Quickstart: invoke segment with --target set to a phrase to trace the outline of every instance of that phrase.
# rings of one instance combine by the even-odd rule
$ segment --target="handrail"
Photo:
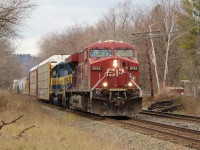
[[[94,89],[95,88],[96,88],[101,81],[105,78],[106,74],[92,87],[92,92]]]
[[[138,86],[140,85],[136,85],[138,84],[133,80],[132,79],[129,75],[129,77],[130,79],[133,84],[139,89],[140,93],[139,92],[140,96],[141,98],[142,96],[142,89]]]

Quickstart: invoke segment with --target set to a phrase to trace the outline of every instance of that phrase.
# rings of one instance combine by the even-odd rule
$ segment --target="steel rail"
[[[161,127],[161,130],[168,130],[174,133],[182,134],[184,137],[186,133],[188,135],[187,137],[189,136],[193,138],[198,139],[200,140],[200,131],[196,130],[188,129],[189,128],[180,127],[172,125],[162,124],[164,123],[159,123],[151,121],[138,119],[132,119],[134,120],[128,120],[130,121],[127,123],[135,122],[133,123],[137,122],[137,123],[139,122],[140,124],[152,126],[152,128],[155,128],[156,126],[157,130]]]
[[[152,125],[156,125],[155,124],[149,121],[136,119],[129,121],[125,121],[127,122],[117,120],[109,119],[106,118],[106,119],[102,121],[105,122],[109,124],[116,124],[123,128],[134,131],[144,134],[153,136],[157,138],[166,140],[179,144],[192,148],[200,149],[200,138],[188,137],[184,135],[188,133],[185,133],[183,130],[182,133],[183,135],[176,134],[177,132],[175,128],[173,133],[172,130],[167,130],[166,128],[162,130],[160,129],[164,127],[168,126],[164,124],[163,126],[156,126],[153,128],[152,129]],[[191,131],[195,133],[195,136],[200,136],[200,135],[196,134],[195,131]],[[149,123],[152,123],[150,126]],[[168,128],[172,128],[174,127],[170,127]],[[188,131],[186,128],[186,132]],[[182,130],[181,128],[180,130]]]
[[[149,115],[156,116],[160,117],[169,118],[180,120],[188,121],[200,124],[200,117],[185,115],[176,114],[168,113],[160,112],[145,110],[141,110],[143,111],[139,114]]]

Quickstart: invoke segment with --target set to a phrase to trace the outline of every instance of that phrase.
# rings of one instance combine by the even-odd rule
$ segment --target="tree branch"
[[[33,125],[29,127],[28,127],[23,130],[16,136],[21,137],[23,136],[21,135],[32,128],[36,127],[37,126]]]
[[[0,131],[4,126],[14,123],[18,123],[16,122],[24,116],[22,115],[20,116],[14,120],[10,122],[6,123],[2,120],[1,122],[2,124],[0,126]]]
[[[171,40],[169,44],[171,45],[175,40],[184,35],[185,35],[185,33],[180,35],[179,35],[173,39]]]

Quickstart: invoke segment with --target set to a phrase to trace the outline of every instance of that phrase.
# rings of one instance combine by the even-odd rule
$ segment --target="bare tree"
[[[135,23],[139,20],[140,14],[141,13],[138,9],[137,13],[134,13],[133,12],[132,5],[131,1],[129,0],[124,1],[124,2],[114,6],[108,9],[108,10],[98,21],[95,26],[91,26],[86,24],[82,25],[79,24],[67,27],[66,28],[63,32],[59,33],[49,33],[41,37],[41,39],[39,42],[39,46],[41,51],[40,55],[42,55],[46,57],[45,55],[50,56],[54,54],[70,54],[81,51],[84,48],[90,44],[97,41],[102,40],[114,39],[115,40],[122,40],[127,42],[131,42],[131,34],[133,31],[134,27],[134,23],[137,24],[139,23]],[[133,24],[133,18],[134,18],[134,22]],[[136,16],[134,17],[133,16],[133,14]]]
[[[157,25],[154,27],[159,27],[159,29],[162,33],[159,35],[163,37],[163,43],[164,49],[163,49],[165,53],[163,53],[165,57],[163,57],[164,62],[163,81],[163,85],[165,88],[169,70],[169,65],[170,53],[175,53],[171,51],[173,50],[172,46],[174,45],[172,45],[178,38],[182,36],[182,34],[178,32],[175,31],[179,29],[177,27],[178,21],[177,11],[179,8],[179,3],[175,0],[158,0],[156,4],[157,5],[156,7],[157,13],[158,14],[154,13],[154,21]]]
[[[165,35],[167,36],[166,47],[165,64],[164,74],[163,85],[164,87],[166,83],[166,80],[168,72],[168,66],[169,54],[170,46],[175,39],[179,37],[177,36],[173,38],[172,34],[173,34],[174,29],[176,29],[177,17],[175,13],[176,13],[175,11],[177,7],[177,3],[174,1],[167,0],[167,1],[162,0],[161,3],[162,6],[164,10],[164,13],[165,17],[163,21],[164,21],[164,24],[166,31],[167,34]]]
[[[20,72],[20,71],[16,69],[17,64],[15,60],[12,57],[14,51],[14,47],[12,43],[14,39],[14,38],[19,37],[20,33],[20,31],[22,28],[24,19],[28,17],[31,11],[36,5],[31,2],[31,0],[2,0],[0,3],[0,57],[1,61],[0,66],[0,72],[1,78],[0,82],[5,82],[10,83],[14,77],[18,76],[14,76]]]
[[[39,42],[40,54],[43,58],[47,58],[53,55],[58,54],[67,54],[67,55],[82,51],[85,47],[94,42],[98,41],[100,37],[98,36],[99,34],[95,28],[86,24],[87,25],[76,25],[69,27],[68,27],[61,33],[50,33],[45,35],[41,37],[41,39]]]
[[[131,24],[131,19],[132,7],[133,9],[132,5],[132,1],[128,0],[126,1],[122,2],[124,3],[119,3],[119,9],[120,7],[119,14],[119,26],[121,29],[122,33],[121,36],[123,40],[124,38],[125,40],[126,36],[130,37],[129,29]]]
[[[0,55],[3,55],[4,57],[11,54],[13,52],[13,48],[14,47],[10,46],[12,42],[11,41],[17,36],[19,36],[19,32],[23,24],[23,20],[28,16],[30,12],[35,6],[31,1],[32,0],[7,0],[5,1],[1,1],[0,4]]]
[[[151,34],[149,35],[153,38],[151,38],[152,52],[152,61],[154,65],[155,76],[157,81],[158,93],[160,90],[160,80],[162,80],[163,86],[164,87],[166,86],[167,78],[168,76],[169,78],[169,67],[171,67],[173,63],[178,64],[172,60],[177,58],[178,53],[179,47],[178,49],[178,44],[173,44],[176,40],[178,43],[177,39],[183,35],[183,34],[179,32],[175,32],[178,30],[178,19],[177,12],[179,9],[179,3],[175,0],[157,0],[157,1],[154,6],[150,15],[151,20],[150,31],[154,29],[155,30],[159,30],[160,32],[161,33]],[[170,69],[173,69],[175,73],[176,71],[176,67],[174,66],[175,67]],[[157,39],[154,38],[156,35]]]
[[[104,15],[104,19],[107,27],[109,30],[107,30],[107,32],[111,31],[110,34],[110,38],[114,39],[115,40],[116,40],[116,36],[118,20],[118,13],[116,7],[112,7],[110,8],[109,8],[107,13]]]
[[[30,0],[8,0],[4,1],[1,1],[0,4],[0,38],[9,38],[9,39],[19,35],[18,32],[23,22],[22,21],[28,16],[30,12],[35,6]]]

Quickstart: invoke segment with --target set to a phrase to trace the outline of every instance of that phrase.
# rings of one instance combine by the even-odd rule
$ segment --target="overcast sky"
[[[61,32],[67,27],[75,24],[84,22],[88,23],[92,25],[96,23],[98,19],[102,16],[102,14],[108,10],[108,8],[120,2],[123,2],[123,0],[40,0],[36,0],[38,6],[32,13],[31,17],[26,20],[25,23],[26,26],[23,28],[23,32],[21,34],[22,38],[16,41],[17,53],[22,53],[35,55],[38,51],[38,42],[41,36],[51,32],[55,32],[56,31]],[[132,0],[134,4],[139,5],[145,5],[147,6],[151,4],[151,0]]]

